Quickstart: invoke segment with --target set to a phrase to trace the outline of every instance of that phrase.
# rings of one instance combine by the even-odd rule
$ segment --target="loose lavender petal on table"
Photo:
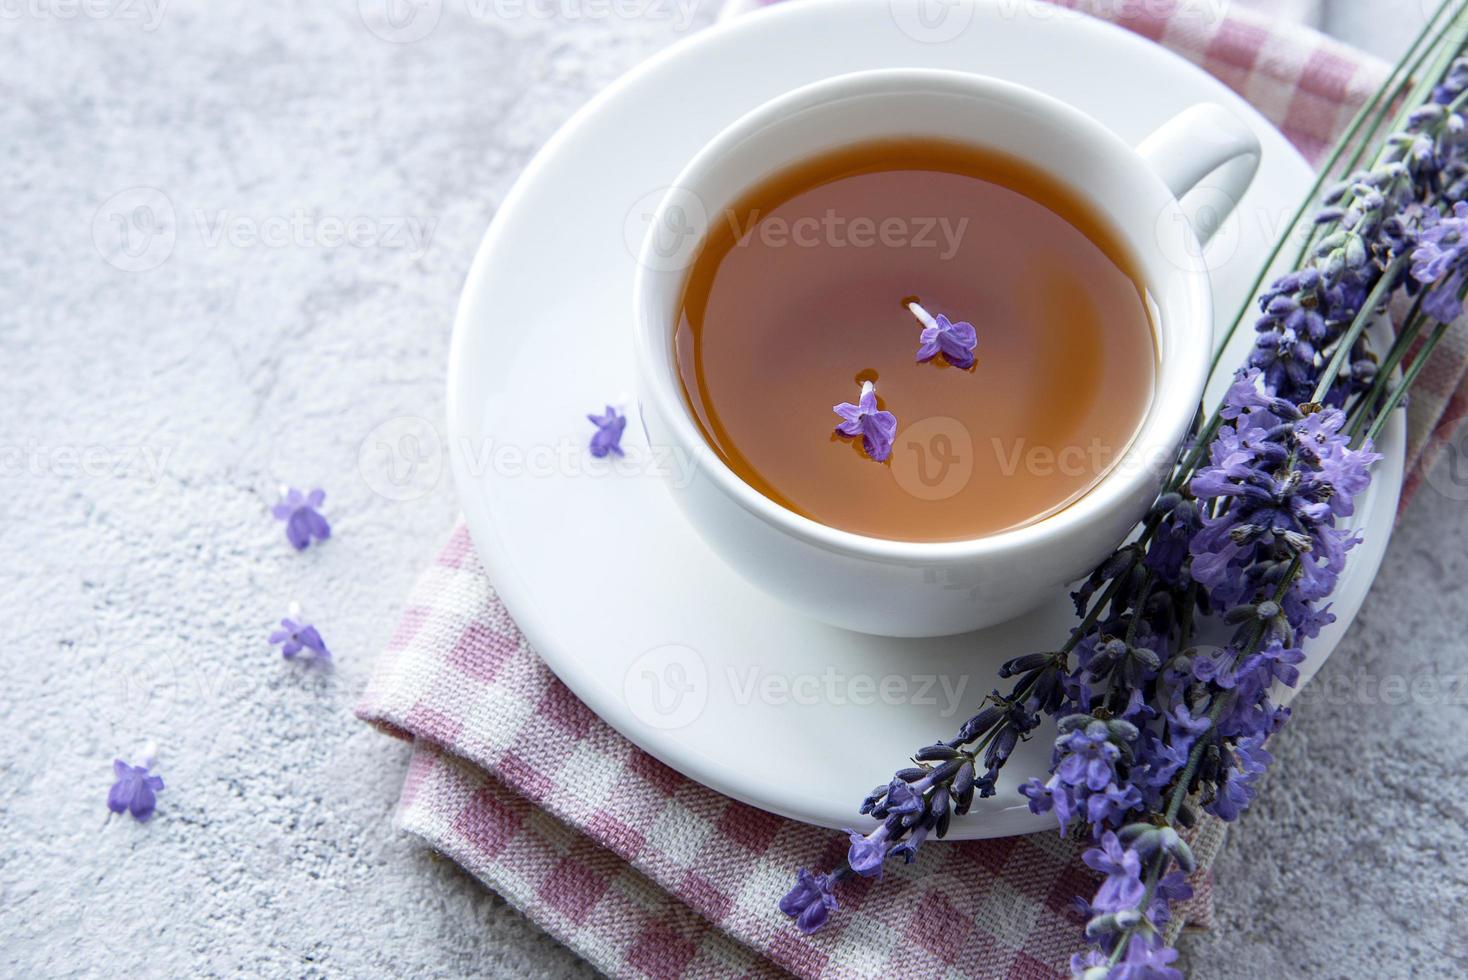
[[[620,456],[625,455],[619,444],[626,425],[626,417],[618,412],[614,406],[607,405],[604,415],[589,414],[587,418],[597,427],[597,431],[590,440],[590,452],[594,457],[603,458],[610,454]]]
[[[283,488],[281,500],[272,509],[273,516],[284,522],[287,539],[296,550],[304,550],[313,540],[324,541],[330,537],[331,531],[329,523],[319,512],[324,500],[325,493],[321,488],[313,489],[308,495],[295,488]]]
[[[108,794],[108,808],[113,813],[129,812],[136,820],[145,821],[150,818],[156,808],[156,793],[164,789],[164,783],[161,778],[150,773],[151,759],[145,759],[143,765],[132,765],[119,758],[113,762],[115,781]]]
[[[285,618],[280,621],[281,628],[270,634],[269,641],[272,645],[280,645],[284,659],[291,660],[296,658],[302,650],[310,650],[315,659],[330,659],[330,653],[318,631],[313,625],[300,622],[290,618]]]

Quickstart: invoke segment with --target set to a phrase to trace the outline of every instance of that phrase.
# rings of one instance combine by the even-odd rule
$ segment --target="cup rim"
[[[1176,266],[1169,275],[1184,285],[1183,315],[1207,323],[1208,344],[1186,344],[1175,323],[1159,313],[1155,321],[1159,350],[1156,391],[1126,450],[1148,454],[1141,465],[1128,467],[1119,461],[1081,496],[1055,512],[1022,525],[983,536],[947,541],[909,541],[871,536],[837,528],[789,510],[749,485],[715,452],[699,430],[669,368],[674,327],[648,309],[658,287],[653,235],[664,222],[675,191],[696,191],[713,164],[749,136],[782,117],[845,98],[885,94],[999,96],[1054,124],[1088,134],[1088,140],[1106,153],[1124,158],[1159,190],[1167,218],[1179,217],[1192,246],[1197,244],[1195,231],[1163,180],[1124,139],[1086,113],[1050,95],[995,77],[950,69],[882,68],[842,74],[810,83],[761,103],[718,132],[680,171],[657,206],[639,252],[634,284],[634,351],[642,386],[651,386],[651,392],[639,390],[639,401],[651,397],[673,437],[723,493],[755,516],[798,539],[832,552],[873,560],[929,563],[988,557],[1023,550],[1080,530],[1113,507],[1148,490],[1170,467],[1194,413],[1191,407],[1159,423],[1160,413],[1174,403],[1192,407],[1203,397],[1213,341],[1211,284],[1206,272]],[[1149,462],[1153,454],[1164,459],[1161,470]],[[676,270],[681,288],[689,270]],[[654,329],[664,335],[660,344],[651,335]],[[1144,447],[1143,434],[1156,428]]]

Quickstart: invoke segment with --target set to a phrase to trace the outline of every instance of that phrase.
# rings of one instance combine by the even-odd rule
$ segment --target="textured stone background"
[[[250,974],[568,976],[592,971],[464,875],[389,827],[407,751],[353,721],[349,712],[414,575],[450,526],[456,509],[447,477],[422,498],[399,503],[374,492],[384,474],[358,457],[377,427],[403,415],[440,419],[448,327],[471,254],[496,206],[531,153],[591,94],[643,57],[710,19],[472,17],[486,3],[448,0],[436,32],[417,43],[388,43],[363,24],[385,1],[130,0],[79,6],[66,0],[15,0],[0,5],[0,132],[9,157],[0,172],[0,609],[7,638],[0,708],[8,729],[0,801],[0,974],[14,976]],[[1468,607],[1468,474],[1444,469],[1409,514],[1360,623],[1277,743],[1282,765],[1219,863],[1220,929],[1185,945],[1196,976],[1319,975],[1463,976],[1468,970],[1468,805],[1463,690],[1408,688],[1402,705],[1394,678],[1463,684]],[[167,789],[149,826],[105,817],[111,758],[156,738]],[[325,486],[338,537],[297,556],[265,513],[280,483]],[[301,600],[338,655],[330,674],[283,663],[263,639],[290,599]],[[1390,0],[1376,21],[1355,1],[1335,26],[1389,49],[1420,4]],[[335,222],[354,223],[355,244],[320,240]]]

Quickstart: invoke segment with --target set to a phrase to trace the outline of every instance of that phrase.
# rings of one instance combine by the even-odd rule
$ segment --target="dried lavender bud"
[[[1232,608],[1225,615],[1225,622],[1231,625],[1253,620],[1257,617],[1258,607],[1250,603]]]
[[[918,750],[914,755],[916,761],[935,761],[953,759],[958,755],[958,750],[944,743],[937,743]]]
[[[933,770],[931,774],[931,784],[938,785],[945,783],[952,778],[967,760],[952,757]]]
[[[975,778],[975,769],[972,761],[965,761],[956,773],[952,783],[952,790],[955,798],[960,798],[971,792]]]
[[[1013,658],[1002,665],[999,670],[999,677],[1008,678],[1018,674],[1026,673],[1047,666],[1051,661],[1053,655],[1044,653],[1032,653]]]
[[[1137,727],[1131,723],[1122,719],[1113,719],[1106,722],[1106,729],[1111,738],[1127,742],[1133,741],[1140,735]]]
[[[963,745],[971,742],[983,736],[1002,720],[1005,708],[995,703],[987,706],[965,723],[960,729],[954,741],[957,745]]]

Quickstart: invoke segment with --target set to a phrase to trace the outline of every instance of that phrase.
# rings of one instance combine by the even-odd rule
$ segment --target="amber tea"
[[[692,265],[683,294],[674,346],[683,393],[710,447],[747,483],[790,510],[838,529],[886,539],[926,542],[977,538],[1032,523],[1064,508],[1092,489],[1122,457],[1148,410],[1157,368],[1157,349],[1145,286],[1124,242],[1083,196],[1024,161],[964,144],[926,138],[862,143],[805,161],[758,184],[716,219]],[[889,456],[877,463],[858,440],[840,435],[832,405],[856,401],[864,381],[873,381],[878,404],[898,420]],[[966,369],[941,356],[920,363],[915,356],[923,326],[912,310],[972,323],[977,341]]]

